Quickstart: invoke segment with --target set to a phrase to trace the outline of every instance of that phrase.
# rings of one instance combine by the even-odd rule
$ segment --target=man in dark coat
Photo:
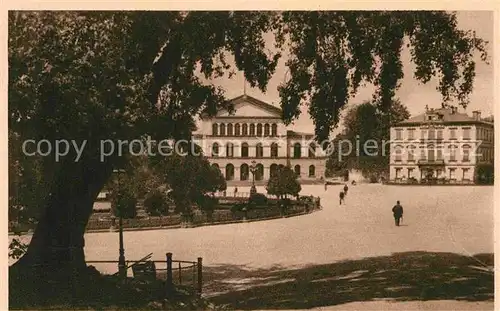
[[[400,220],[403,216],[403,208],[400,204],[400,201],[397,201],[397,203],[392,209],[393,214],[395,221],[395,225],[398,226],[400,225]]]
[[[344,198],[345,194],[344,191],[342,191],[339,193],[340,205],[344,202]]]
[[[343,189],[344,190],[344,194],[347,195],[348,187],[346,183]]]

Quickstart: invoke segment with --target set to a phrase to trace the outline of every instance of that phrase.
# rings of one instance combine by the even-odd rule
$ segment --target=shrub
[[[267,205],[268,203],[268,199],[264,194],[260,193],[253,193],[249,198],[249,202],[248,200],[249,205],[258,206]]]
[[[168,214],[168,206],[166,194],[163,192],[158,190],[154,190],[147,195],[144,204],[145,209],[147,213],[151,216],[164,216]]]

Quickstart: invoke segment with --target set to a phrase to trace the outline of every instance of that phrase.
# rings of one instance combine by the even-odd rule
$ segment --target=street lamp
[[[127,274],[126,262],[125,261],[123,235],[123,228],[122,215],[121,206],[117,206],[118,210],[119,224],[119,253],[118,266],[119,276],[123,278],[125,278]],[[118,179],[118,190],[119,192],[121,187],[120,182],[120,174],[125,172],[126,171],[119,169],[121,170],[115,170],[112,172],[117,173]]]
[[[250,163],[252,164],[250,168],[252,175],[252,185],[250,191],[250,195],[257,193],[256,187],[255,184],[255,174],[257,170],[256,163],[256,161],[254,160]]]

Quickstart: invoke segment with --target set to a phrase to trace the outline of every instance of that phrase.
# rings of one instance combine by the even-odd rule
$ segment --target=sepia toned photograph
[[[8,306],[11,310],[424,310],[494,310],[494,187],[495,159],[494,98],[495,28],[494,11],[394,10],[173,11],[163,10],[10,10],[7,14],[7,41],[8,201]]]

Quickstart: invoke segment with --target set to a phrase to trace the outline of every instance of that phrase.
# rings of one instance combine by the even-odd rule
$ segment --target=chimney
[[[479,121],[481,120],[481,112],[477,110],[472,112],[473,114],[473,116],[474,120]]]

